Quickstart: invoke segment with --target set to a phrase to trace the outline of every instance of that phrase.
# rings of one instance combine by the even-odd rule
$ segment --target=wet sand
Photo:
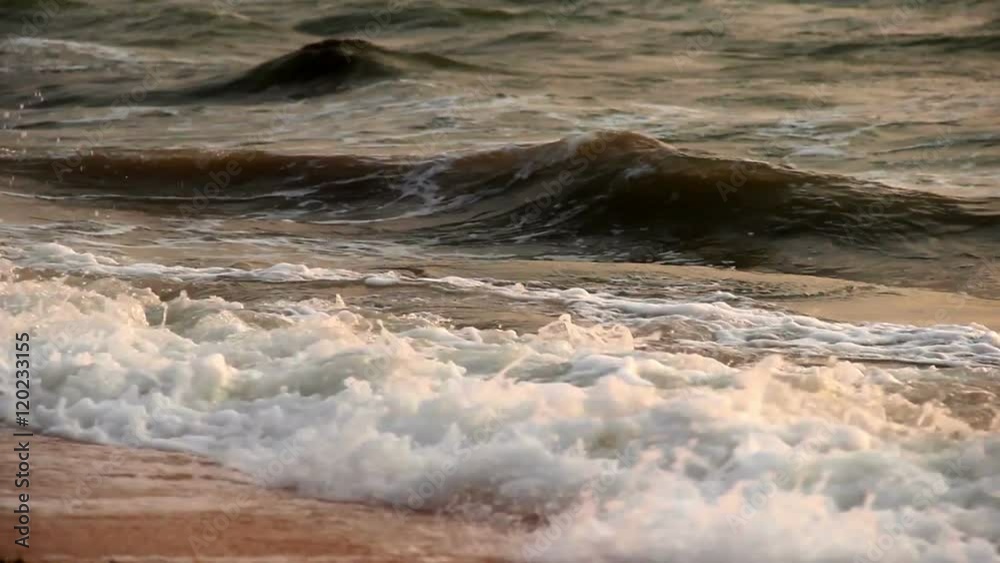
[[[30,437],[30,549],[13,546],[12,518],[7,508],[21,490],[13,488],[13,479],[3,479],[0,485],[5,511],[0,557],[12,560],[20,557],[27,561],[324,561],[382,563],[434,561],[439,562],[498,563],[506,542],[498,531],[448,518],[412,513],[398,514],[392,509],[305,499],[286,491],[267,490],[256,485],[249,477],[188,454],[87,444],[46,436]],[[7,477],[16,472],[9,446],[13,441],[10,428],[2,428],[4,456],[0,456],[0,472]]]

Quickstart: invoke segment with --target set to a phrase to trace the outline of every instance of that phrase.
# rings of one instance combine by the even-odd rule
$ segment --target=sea
[[[497,560],[563,562],[987,563],[1000,561],[1000,4],[992,0],[343,0],[2,0],[0,11],[0,331],[12,351],[15,333],[31,335],[31,430],[72,440],[189,452],[258,477],[260,484],[330,501],[366,503],[399,514],[430,513],[503,530],[511,539]],[[14,422],[16,357],[0,354],[0,417]]]

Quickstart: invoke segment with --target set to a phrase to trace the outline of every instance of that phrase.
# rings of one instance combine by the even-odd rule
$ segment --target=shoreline
[[[472,525],[457,519],[418,513],[397,514],[392,508],[310,499],[286,490],[265,489],[243,474],[192,454],[84,443],[45,435],[31,437],[30,548],[24,549],[5,539],[0,555],[4,560],[101,562],[129,560],[182,561],[353,561],[369,563],[440,562],[501,563],[509,542],[500,531],[484,525]],[[15,474],[14,455],[0,458],[0,469],[6,476]],[[0,492],[8,500],[16,497],[12,479],[3,479]],[[10,428],[2,428],[10,441]]]

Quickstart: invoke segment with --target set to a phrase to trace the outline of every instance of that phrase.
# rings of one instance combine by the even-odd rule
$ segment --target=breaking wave
[[[206,214],[269,214],[309,222],[366,222],[384,224],[407,218],[407,229],[434,228],[453,232],[473,227],[492,229],[498,236],[539,232],[551,237],[626,231],[688,240],[730,232],[774,238],[802,235],[837,236],[863,245],[884,236],[911,238],[963,235],[993,237],[1000,227],[1000,201],[989,198],[957,198],[755,161],[686,153],[650,137],[628,132],[600,132],[537,145],[516,145],[494,150],[411,159],[372,158],[348,155],[289,155],[247,151],[219,152],[189,150],[89,154],[67,159],[8,159],[0,162],[0,171],[43,181],[49,187],[32,190],[34,196],[86,201],[115,200],[117,205],[135,205],[162,213],[178,213],[207,191]]]

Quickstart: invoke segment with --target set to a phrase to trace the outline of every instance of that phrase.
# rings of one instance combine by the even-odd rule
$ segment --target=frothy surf
[[[251,473],[269,472],[269,482],[322,498],[383,503],[398,512],[443,510],[485,518],[530,518],[541,523],[512,533],[511,558],[541,561],[729,561],[734,559],[832,562],[997,561],[1000,515],[996,476],[1000,471],[999,435],[973,429],[940,406],[913,404],[885,387],[888,381],[925,376],[917,368],[882,368],[846,362],[807,367],[775,357],[749,367],[731,367],[705,356],[649,351],[623,326],[583,327],[565,318],[533,333],[449,328],[425,320],[393,331],[338,302],[308,315],[289,316],[258,310],[218,298],[161,300],[152,293],[109,278],[80,287],[58,280],[18,280],[10,263],[0,284],[0,323],[29,328],[36,337],[35,429],[82,440],[182,450],[203,454]],[[13,371],[10,358],[0,358],[0,377],[9,380]],[[8,413],[14,397],[2,394],[0,402]]]

